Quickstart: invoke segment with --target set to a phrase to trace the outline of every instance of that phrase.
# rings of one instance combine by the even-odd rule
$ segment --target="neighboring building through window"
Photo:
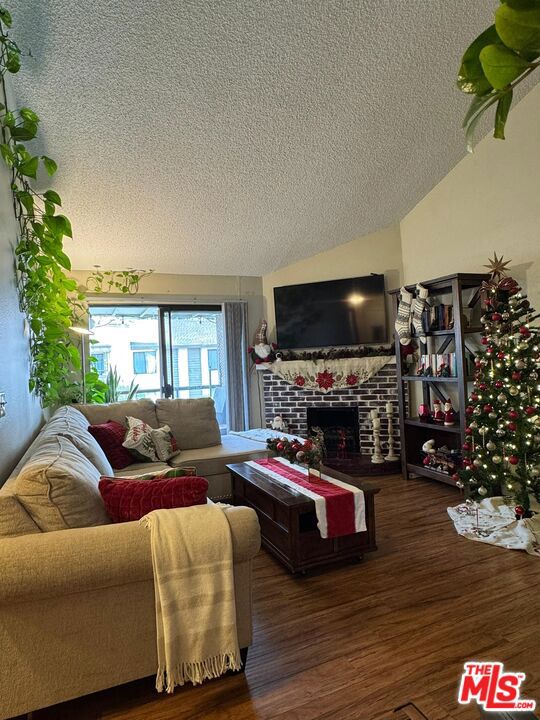
[[[91,353],[94,360],[92,363],[92,365],[96,372],[99,374],[100,378],[104,378],[107,374],[109,370],[109,362],[110,348],[96,347],[97,348],[92,348]]]
[[[153,374],[157,373],[157,348],[155,349],[133,349],[133,370],[134,374]]]

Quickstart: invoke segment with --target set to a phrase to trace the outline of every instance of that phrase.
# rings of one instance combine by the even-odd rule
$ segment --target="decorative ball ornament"
[[[511,465],[515,466],[519,464],[519,457],[515,455],[511,455],[510,457],[509,455],[508,461]]]
[[[481,340],[480,340],[483,345],[487,345],[489,344],[489,340],[487,336],[482,336]]]
[[[502,316],[500,313],[496,312],[491,315],[491,321],[495,322],[499,322],[502,320]]]
[[[497,446],[496,445],[493,441],[490,440],[486,445],[486,447],[489,451],[493,451],[495,450]]]
[[[509,389],[509,391],[510,395],[514,396],[514,397],[518,395],[519,393],[518,387],[512,386]]]
[[[487,426],[483,426],[478,429],[479,434],[483,436],[489,432],[489,428]]]
[[[485,413],[489,413],[493,411],[493,407],[492,405],[488,403],[483,406],[483,410]]]
[[[531,335],[531,331],[525,326],[521,326],[519,330],[520,333],[522,337],[527,338],[529,338]]]
[[[506,321],[510,319],[510,314],[508,312],[504,312],[503,311],[502,316],[503,321]]]
[[[471,450],[471,446],[470,444],[466,442],[467,443],[463,443],[462,447],[463,451],[468,452]]]
[[[505,430],[502,428],[497,428],[496,431],[496,435],[499,437],[504,437],[505,433]]]
[[[504,387],[504,385],[503,381],[499,380],[497,380],[496,382],[495,380],[494,386],[498,389],[500,389]]]
[[[480,383],[478,387],[480,391],[486,391],[487,389],[487,385],[484,383]]]
[[[284,443],[280,442],[276,445],[277,452],[278,451],[283,451],[285,446],[284,447]]]
[[[478,488],[478,494],[482,496],[486,496],[488,492],[487,487],[486,489],[483,485]]]
[[[478,400],[479,396],[476,392],[472,392],[470,396],[470,400],[471,402],[475,402]]]
[[[506,359],[504,358],[506,357],[504,352],[501,351],[497,353],[497,358],[502,361],[502,360]]]
[[[526,363],[521,359],[517,359],[515,363],[515,367],[519,370],[521,370],[525,368],[526,367]]]
[[[528,406],[524,408],[524,411],[527,416],[533,416],[535,413],[535,408],[531,406]]]
[[[511,375],[511,379],[516,382],[520,382],[522,377],[522,375],[520,371],[514,371]]]
[[[502,457],[498,455],[494,455],[491,459],[494,464],[500,464],[502,461]]]
[[[296,454],[296,458],[298,462],[302,462],[305,457],[305,453],[304,451],[300,451]]]
[[[482,414],[482,408],[481,408],[478,406],[476,406],[473,411],[473,414],[478,415]]]
[[[517,410],[513,409],[510,409],[508,413],[508,417],[512,420],[516,420],[519,418],[519,414]]]
[[[499,403],[504,403],[506,400],[506,396],[502,393],[497,396],[497,399]]]
[[[528,343],[526,342],[520,342],[517,346],[518,349],[523,351],[528,350]]]
[[[470,427],[474,429],[475,429],[479,426],[478,425],[476,421],[474,421],[470,423]]]
[[[467,406],[465,410],[466,414],[468,415],[472,415],[474,412],[474,407],[470,406]]]
[[[510,421],[507,425],[508,430],[511,432],[515,432],[517,428],[516,422]]]
[[[497,413],[493,412],[490,412],[488,416],[491,420],[497,419],[498,416]]]
[[[476,457],[473,461],[473,465],[476,467],[481,467],[482,465],[483,464],[481,459],[477,458]]]
[[[514,509],[516,515],[522,517],[525,513],[525,509],[520,505],[516,505]]]

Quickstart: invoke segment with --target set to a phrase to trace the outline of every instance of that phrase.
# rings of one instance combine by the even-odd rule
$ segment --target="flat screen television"
[[[373,274],[368,276],[280,287],[274,288],[274,296],[277,336],[277,341],[280,348],[287,349],[353,345],[375,343],[383,343],[387,341],[384,276]]]

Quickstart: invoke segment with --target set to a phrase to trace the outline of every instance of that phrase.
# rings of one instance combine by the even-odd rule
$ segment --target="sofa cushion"
[[[216,418],[214,402],[212,398],[198,398],[196,399],[157,399],[156,404],[156,411],[159,425],[168,425],[181,450],[187,450],[210,447],[221,444],[221,436],[219,426]]]
[[[0,494],[0,537],[12,537],[34,533],[40,533],[41,531],[15,496],[8,494]]]
[[[121,423],[127,428],[126,416],[130,416],[138,418],[154,428],[158,428],[155,406],[153,401],[148,399],[140,399],[142,400],[129,401],[106,404],[82,404],[75,406],[88,420],[91,425],[104,423],[111,419]]]
[[[151,473],[164,471],[170,469],[171,466],[164,462],[143,462],[139,463],[134,463],[122,469],[116,470],[113,473],[115,477],[131,477]]]
[[[109,522],[98,487],[100,475],[95,467],[68,439],[61,436],[52,436],[45,441],[22,469],[14,485],[14,493],[41,531],[45,532],[104,524]]]
[[[192,476],[172,477],[166,478],[159,476],[143,481],[135,479],[100,478],[99,487],[108,514],[114,522],[126,522],[138,520],[145,515],[153,510],[169,508],[189,507],[207,503],[208,482],[202,477]]]
[[[56,411],[43,430],[41,439],[54,435],[61,435],[69,439],[90,462],[97,468],[101,475],[111,475],[113,471],[112,467],[103,450],[97,441],[88,430],[88,419],[78,410],[71,406],[63,406]]]
[[[268,450],[264,445],[233,435],[221,436],[222,444],[209,447],[182,451],[168,461],[172,467],[195,466],[197,473],[206,477],[226,473],[226,465],[268,456]]]
[[[110,420],[104,423],[89,426],[88,431],[96,440],[104,452],[113,469],[121,469],[126,467],[134,462],[133,457],[123,444],[126,433],[125,427],[120,423],[114,420]]]

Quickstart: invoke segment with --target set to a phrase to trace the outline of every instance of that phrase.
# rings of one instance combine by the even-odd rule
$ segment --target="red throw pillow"
[[[152,510],[170,508],[185,507],[206,504],[208,484],[207,479],[197,476],[186,476],[170,478],[157,478],[153,480],[121,479],[116,478],[102,477],[99,483],[99,489],[104,501],[106,512],[114,522],[124,522],[138,520]]]
[[[88,430],[102,448],[112,467],[116,470],[122,469],[134,463],[134,458],[126,448],[121,445],[124,441],[127,430],[122,424],[116,421],[110,420],[108,422],[96,425],[89,425]]]

